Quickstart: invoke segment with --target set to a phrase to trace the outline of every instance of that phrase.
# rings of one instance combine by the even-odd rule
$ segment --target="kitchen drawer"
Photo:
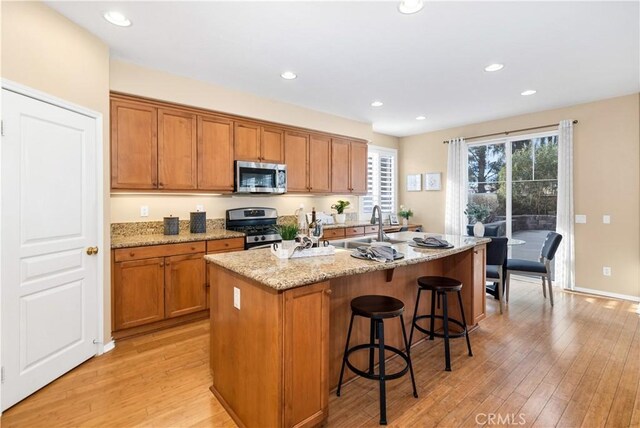
[[[237,238],[223,239],[215,240],[211,240],[207,241],[207,253],[240,250],[244,250],[244,242],[245,238],[241,237]]]
[[[366,235],[373,234],[377,234],[379,230],[379,226],[377,225],[372,225],[370,226],[365,226],[365,233]]]
[[[323,238],[327,240],[330,240],[341,239],[345,237],[345,229],[343,228],[337,228],[333,229],[325,229],[323,232]]]
[[[359,236],[364,235],[365,231],[365,227],[364,226],[360,226],[358,227],[351,227],[345,228],[345,234],[347,237],[354,236]]]
[[[162,257],[193,253],[204,252],[206,247],[205,241],[197,241],[193,242],[176,244],[159,245],[140,247],[135,247],[115,250],[115,262],[146,259],[156,257]]]

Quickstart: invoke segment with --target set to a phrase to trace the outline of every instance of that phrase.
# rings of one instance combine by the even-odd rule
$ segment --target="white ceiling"
[[[267,2],[50,2],[46,3],[107,42],[114,57],[161,70],[206,81],[269,98],[373,124],[374,131],[397,136],[404,136],[631,93],[640,91],[640,2],[428,2],[422,11],[411,16],[397,13],[397,2]],[[123,29],[107,23],[101,15],[108,10],[122,11],[134,24]],[[484,72],[483,67],[493,62],[505,63],[505,69],[494,73]],[[279,74],[288,69],[298,74],[297,80],[284,81]],[[525,88],[539,91],[529,98],[519,95]],[[372,100],[384,101],[383,108],[370,107]],[[423,121],[414,120],[420,114],[428,117]]]

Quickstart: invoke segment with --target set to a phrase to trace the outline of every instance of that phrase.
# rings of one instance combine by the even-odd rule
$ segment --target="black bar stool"
[[[451,371],[449,339],[465,336],[467,344],[469,356],[473,356],[470,343],[461,295],[462,283],[458,280],[446,277],[436,276],[425,276],[418,278],[418,291],[409,342],[409,347],[412,343],[413,335],[415,329],[429,335],[429,340],[434,340],[434,337],[444,338],[446,371]],[[456,292],[462,317],[462,322],[448,316],[448,306],[447,293]],[[431,311],[430,315],[417,315],[420,298],[422,291],[431,291]],[[435,319],[439,319],[443,320],[443,333],[435,332]],[[430,328],[428,330],[418,325],[418,320],[430,318]],[[462,328],[461,333],[449,333],[449,323],[452,323]],[[436,298],[439,305],[442,298],[443,315],[435,315]]]
[[[379,295],[367,295],[354,298],[351,302],[352,313],[350,322],[336,395],[340,396],[341,387],[345,366],[358,375],[368,379],[378,380],[380,387],[380,425],[386,425],[386,393],[385,384],[387,380],[397,379],[410,371],[414,397],[418,398],[411,362],[405,327],[403,319],[404,303],[392,297]],[[384,343],[384,319],[399,317],[402,328],[403,340],[407,353]],[[355,315],[370,319],[370,342],[366,344],[361,344],[348,348]],[[405,361],[406,365],[403,369],[395,373],[387,374],[385,370],[385,361],[384,354],[385,350],[393,352]],[[351,353],[363,349],[369,349],[369,366],[366,372],[358,369],[351,364],[348,358]],[[379,355],[379,374],[374,373],[373,367],[374,361],[374,352],[377,348]],[[377,337],[378,343],[374,343]]]

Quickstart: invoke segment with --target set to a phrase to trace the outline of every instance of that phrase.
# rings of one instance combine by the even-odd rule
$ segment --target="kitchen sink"
[[[378,238],[371,237],[368,237],[359,239],[354,239],[350,242],[356,242],[360,244],[358,245],[366,244],[370,245],[373,243],[381,242],[376,239]],[[404,243],[407,241],[403,240],[386,239],[382,242],[389,244],[395,244]]]
[[[336,248],[353,249],[365,245],[369,245],[371,244],[361,242],[351,241],[333,241],[329,243]]]

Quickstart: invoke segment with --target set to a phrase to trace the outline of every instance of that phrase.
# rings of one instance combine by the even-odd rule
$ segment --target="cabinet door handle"
[[[170,263],[168,262],[164,265],[169,266],[170,266]]]
[[[332,290],[331,289],[327,289],[326,291],[325,289],[325,293],[328,295],[331,295],[332,294]]]
[[[164,263],[159,263],[160,268],[161,267],[164,267]]]

